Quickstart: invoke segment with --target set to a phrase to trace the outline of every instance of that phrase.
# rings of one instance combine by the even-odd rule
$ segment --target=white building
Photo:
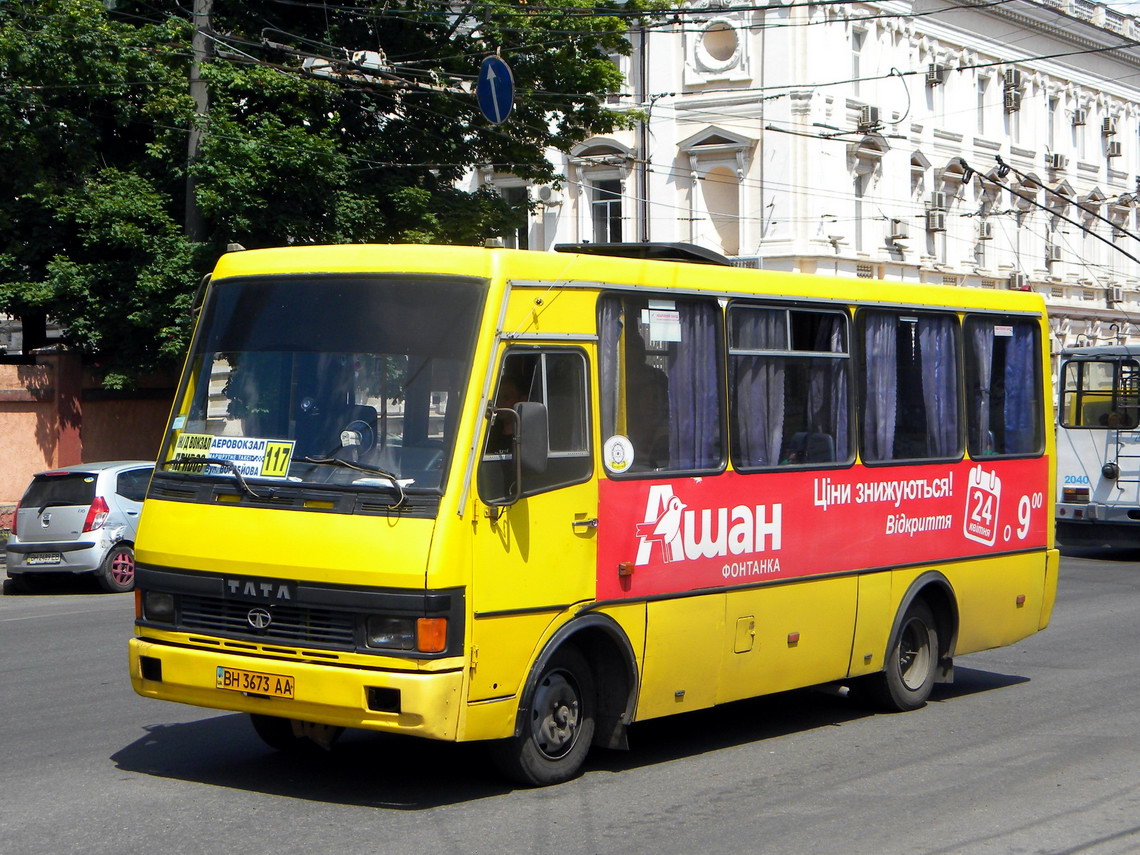
[[[1030,288],[1045,294],[1053,314],[1054,348],[1078,342],[1140,341],[1140,261],[1137,212],[1140,168],[1140,47],[1140,21],[1086,0],[1004,0],[759,4],[739,0],[701,0],[685,5],[678,21],[633,32],[634,56],[620,59],[630,84],[619,105],[642,107],[648,120],[611,137],[588,140],[560,163],[566,179],[560,188],[529,188],[540,203],[520,239],[534,249],[581,241],[688,241],[719,251],[743,266],[994,288]],[[521,181],[485,172],[479,177],[520,198]]]

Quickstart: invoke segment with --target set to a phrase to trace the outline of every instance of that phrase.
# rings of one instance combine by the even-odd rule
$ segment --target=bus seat
[[[835,461],[835,445],[834,438],[829,434],[821,432],[796,432],[792,437],[788,446],[788,462],[797,463],[810,463],[831,462]]]

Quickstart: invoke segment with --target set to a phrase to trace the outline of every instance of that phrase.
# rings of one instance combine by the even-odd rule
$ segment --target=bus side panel
[[[1047,552],[1034,552],[995,559],[964,562],[943,568],[954,589],[959,605],[960,622],[956,654],[960,655],[1010,644],[1038,631],[1050,589],[1047,583]]]
[[[858,580],[854,576],[730,592],[726,597],[725,641],[722,650],[718,703],[839,679],[847,675],[855,620],[855,608]]]
[[[530,664],[537,654],[538,643],[558,615],[543,613],[474,618],[471,636],[471,674],[468,697],[471,702],[514,695],[520,690]]]
[[[651,602],[647,604],[645,661],[636,715],[637,721],[713,706],[717,700],[717,664],[722,649],[724,632],[725,594],[715,594]]]
[[[883,670],[883,655],[887,647],[893,616],[893,609],[897,607],[892,600],[892,574],[887,572],[860,575],[858,579],[858,606],[848,675],[854,677]]]

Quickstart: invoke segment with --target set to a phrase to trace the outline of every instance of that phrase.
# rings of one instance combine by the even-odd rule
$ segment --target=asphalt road
[[[557,788],[514,790],[497,779],[477,745],[444,745],[363,733],[349,733],[329,754],[297,759],[274,753],[258,741],[244,717],[142,699],[132,694],[126,672],[126,647],[133,611],[132,598],[73,584],[45,594],[0,598],[0,852],[9,853],[355,853],[846,853],[1039,853],[1140,853],[1140,555],[1066,557],[1053,624],[1048,630],[1013,647],[957,659],[957,682],[939,689],[926,709],[910,714],[868,714],[833,692],[795,692],[633,727],[630,752],[596,752],[582,777]]]

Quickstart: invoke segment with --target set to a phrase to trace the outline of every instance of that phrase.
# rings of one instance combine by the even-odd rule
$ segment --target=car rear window
[[[84,505],[89,505],[94,498],[97,478],[93,473],[47,474],[36,476],[22,499],[22,505],[30,507]]]

